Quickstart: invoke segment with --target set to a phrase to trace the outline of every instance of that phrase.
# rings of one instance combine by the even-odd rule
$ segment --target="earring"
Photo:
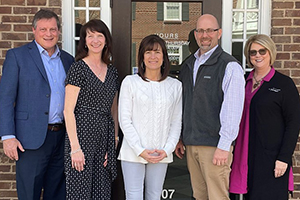
[[[145,70],[145,65],[143,61],[142,64],[142,69]]]
[[[164,62],[164,60],[161,67],[163,69],[165,69]]]
[[[83,46],[87,49],[87,45]]]

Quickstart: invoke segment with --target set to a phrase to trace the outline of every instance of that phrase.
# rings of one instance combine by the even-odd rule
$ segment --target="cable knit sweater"
[[[164,163],[169,163],[173,161],[173,157],[172,153],[175,148],[179,138],[181,130],[182,108],[182,89],[181,82],[173,78],[169,77],[160,82],[152,81],[145,81],[138,75],[128,75],[123,81],[121,87],[119,99],[119,121],[124,137],[120,152],[118,159],[126,161],[144,163],[148,162],[139,156],[145,149],[163,149],[168,156],[160,162]]]

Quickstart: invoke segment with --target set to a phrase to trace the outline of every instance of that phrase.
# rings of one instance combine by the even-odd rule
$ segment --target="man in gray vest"
[[[230,166],[232,161],[232,145],[237,136],[243,108],[244,100],[244,80],[243,69],[235,58],[223,51],[218,42],[222,35],[222,31],[215,17],[209,14],[206,14],[199,17],[194,34],[199,48],[193,55],[182,64],[181,72],[179,77],[183,85],[183,125],[182,138],[177,145],[175,152],[179,159],[183,157],[185,146],[187,153],[187,164],[190,174],[191,182],[193,190],[193,195],[196,200],[229,200],[229,194],[228,194]]]

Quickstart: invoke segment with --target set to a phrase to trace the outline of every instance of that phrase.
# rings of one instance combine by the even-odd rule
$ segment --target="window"
[[[255,34],[260,34],[260,33],[268,35],[270,34],[270,0],[224,0],[223,7],[223,17],[222,30],[223,28],[222,44],[223,48],[229,53],[231,53],[234,57],[238,59],[246,71],[250,71],[253,69],[246,67],[246,60],[243,54],[243,49],[246,42],[249,37]],[[233,9],[225,9],[229,7],[229,6]]]
[[[81,26],[91,19],[100,19],[105,22],[109,29],[111,28],[111,9],[109,3],[109,1],[105,0],[63,0],[62,3],[62,12],[63,10],[62,17],[62,41],[63,49],[75,56],[76,50],[76,45],[79,39],[79,33]]]
[[[164,20],[166,21],[170,20],[171,21],[181,21],[182,19],[182,10],[181,12],[182,3],[164,3],[164,11],[165,9],[164,16]]]
[[[171,65],[180,65],[178,64],[182,63],[182,46],[178,45],[167,45],[167,49],[169,60]]]

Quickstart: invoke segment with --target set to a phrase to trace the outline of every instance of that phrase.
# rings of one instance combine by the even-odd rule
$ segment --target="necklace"
[[[253,84],[253,89],[255,89],[259,86],[261,82],[264,77],[259,80],[256,80],[255,76],[253,74],[253,77],[255,81],[254,86]]]
[[[260,87],[261,82],[265,77],[266,76],[270,73],[268,72],[267,74],[262,77],[262,78],[258,80],[255,78],[255,74],[253,74],[253,77],[255,82],[253,86],[254,91],[259,85]]]

